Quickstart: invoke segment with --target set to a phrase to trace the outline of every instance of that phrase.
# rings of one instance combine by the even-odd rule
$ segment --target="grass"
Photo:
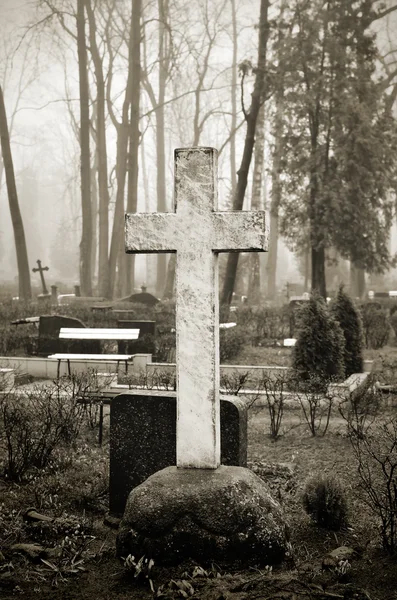
[[[166,598],[182,597],[177,590],[188,589],[169,583],[187,581],[194,590],[194,598],[210,599],[224,597],[235,599],[269,597],[269,586],[292,594],[306,590],[308,598],[330,599],[319,590],[340,595],[365,589],[370,598],[386,600],[397,576],[397,563],[381,551],[377,526],[361,496],[355,463],[343,420],[333,415],[327,436],[312,438],[298,411],[288,411],[284,418],[284,434],[276,443],[269,437],[269,419],[265,409],[252,408],[249,419],[248,448],[249,466],[267,482],[275,499],[281,503],[289,522],[294,553],[293,560],[272,571],[231,568],[226,565],[202,565],[186,564],[170,569],[153,566],[151,579],[156,590],[161,586],[167,593]],[[22,485],[0,481],[2,502],[0,506],[0,547],[4,559],[0,563],[0,592],[2,598],[14,598],[16,594],[29,598],[49,598],[56,600],[63,598],[127,598],[134,600],[154,597],[146,581],[136,578],[116,559],[114,551],[116,531],[103,525],[103,517],[107,509],[107,479],[108,445],[98,449],[93,438],[85,438],[84,446],[62,451],[44,472],[32,474]],[[330,532],[314,525],[303,510],[301,496],[305,482],[310,476],[327,473],[336,475],[341,482],[349,505],[349,526],[338,532]],[[354,547],[357,552],[347,575],[321,568],[326,553],[340,546]],[[42,544],[53,550],[45,561],[33,562],[11,551],[11,545],[18,542]],[[28,508],[33,506],[46,515],[58,518],[57,526],[45,524],[35,525],[24,520],[23,515]],[[64,547],[66,537],[72,539],[70,554],[60,558],[56,551]]]

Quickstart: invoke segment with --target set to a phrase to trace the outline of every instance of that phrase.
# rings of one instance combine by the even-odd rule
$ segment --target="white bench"
[[[227,329],[235,327],[238,324],[235,322],[228,322],[224,323],[220,323],[219,326],[220,329]]]
[[[139,329],[105,328],[65,328],[60,328],[59,339],[89,340],[136,340],[139,336]],[[70,362],[77,361],[101,361],[117,363],[117,370],[120,362],[125,362],[125,368],[128,373],[128,361],[134,356],[130,354],[96,354],[56,353],[47,357],[58,361],[57,376],[59,379],[60,367],[62,360],[67,361],[69,377],[71,373],[70,366]]]

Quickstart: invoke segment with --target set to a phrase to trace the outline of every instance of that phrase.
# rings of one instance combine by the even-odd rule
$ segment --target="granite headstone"
[[[110,416],[110,514],[118,516],[123,514],[127,498],[132,489],[139,485],[155,472],[176,463],[176,426],[177,418],[175,393],[162,392],[158,395],[138,395],[130,393],[121,394],[112,400]],[[220,410],[221,440],[221,463],[225,465],[240,466],[245,467],[247,463],[247,412],[243,401],[235,397],[221,397]]]
[[[60,315],[41,315],[39,321],[39,330],[37,354],[40,356],[47,356],[50,354],[62,352],[67,353],[99,354],[101,351],[101,345],[100,340],[74,340],[60,339],[59,334],[61,327],[85,328],[85,324],[79,319],[72,317]]]
[[[118,328],[131,329],[139,329],[139,335],[137,340],[130,341],[124,340],[118,341],[118,354],[138,354],[142,353],[147,354],[155,354],[155,348],[156,322],[149,320],[118,320]]]

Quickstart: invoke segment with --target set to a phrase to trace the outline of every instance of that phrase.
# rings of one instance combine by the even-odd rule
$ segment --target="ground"
[[[284,417],[281,437],[275,442],[269,437],[269,419],[266,408],[250,409],[248,444],[249,466],[267,481],[275,497],[282,504],[290,525],[292,552],[283,565],[272,570],[252,565],[248,568],[237,565],[186,564],[173,568],[143,565],[143,569],[136,565],[140,557],[129,560],[129,569],[115,557],[115,541],[117,530],[103,523],[107,511],[108,449],[106,431],[102,449],[98,446],[94,432],[89,433],[74,449],[59,453],[45,472],[33,473],[28,481],[19,484],[0,479],[0,597],[6,600],[18,597],[41,599],[99,600],[191,597],[206,600],[278,599],[289,600],[349,600],[397,600],[397,557],[390,558],[381,548],[377,523],[364,502],[357,475],[357,468],[346,432],[346,424],[337,414],[333,415],[326,435],[312,436],[299,410],[287,411]],[[348,526],[332,533],[315,525],[302,508],[302,491],[308,477],[326,473],[335,475],[341,480],[349,506]],[[249,348],[245,347],[234,364],[288,364],[290,351],[283,348]],[[355,550],[346,574],[334,567],[322,568],[327,553],[344,545]],[[33,559],[10,548],[15,543],[36,543],[55,548],[58,554]],[[22,517],[32,506],[44,515],[58,518],[57,525],[26,522]],[[397,348],[393,347],[375,351],[366,351],[366,358],[377,359],[381,354],[395,361]]]
[[[397,600],[397,563],[381,551],[375,525],[361,498],[349,441],[345,435],[345,423],[335,416],[325,437],[312,437],[297,411],[287,412],[284,423],[285,433],[276,443],[268,436],[269,422],[264,409],[252,411],[249,423],[249,460],[251,467],[268,480],[275,496],[282,504],[290,522],[293,555],[280,567],[272,570],[220,565],[199,565],[187,564],[171,569],[154,565],[149,574],[158,597],[167,598],[189,597],[210,600],[254,598],[260,599],[279,598],[295,600],[306,599],[368,598],[383,600]],[[6,537],[2,539],[3,556],[0,562],[0,597],[6,599],[20,597],[54,599],[127,599],[131,600],[153,598],[148,579],[133,576],[138,572],[131,566],[129,573],[114,554],[116,530],[104,525],[105,496],[98,502],[85,503],[92,510],[68,510],[68,518],[87,524],[90,520],[89,533],[96,538],[88,541],[81,553],[76,552],[75,565],[65,560],[63,573],[56,570],[56,559],[34,562],[17,553],[9,553],[12,535],[17,536],[17,524],[22,522],[21,515],[30,506],[35,506],[44,514],[61,514],[63,509],[53,499],[53,510],[49,496],[43,502],[39,482],[20,485],[3,483],[1,489],[3,522]],[[301,493],[307,476],[324,473],[335,473],[342,481],[350,505],[349,526],[339,532],[329,532],[313,524],[302,508]],[[353,547],[356,552],[349,571],[345,575],[336,573],[335,569],[322,570],[322,561],[328,552],[341,546]],[[32,527],[19,525],[19,541],[30,542],[38,539]],[[98,461],[98,456],[107,456],[105,449],[93,452],[91,459]],[[75,505],[82,504],[81,493],[69,489],[69,495],[80,499]],[[13,517],[4,518],[10,508],[15,510]],[[282,469],[270,465],[283,463]],[[75,473],[77,487],[82,484]]]

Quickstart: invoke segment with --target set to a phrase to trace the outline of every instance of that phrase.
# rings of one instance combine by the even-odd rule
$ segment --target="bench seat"
[[[132,359],[133,355],[131,354],[78,354],[56,353],[48,356],[49,359],[53,359],[58,361],[57,373],[57,377],[59,378],[60,368],[61,363],[63,360],[67,361],[68,367],[68,373],[70,377],[71,372],[70,367],[70,362],[77,361],[103,361],[115,363],[119,364],[121,362],[125,362],[125,366],[126,374],[128,371],[128,361]]]
[[[108,328],[71,328],[61,327],[59,335],[59,339],[93,340],[137,340],[139,336],[139,329]]]
[[[59,334],[59,339],[86,340],[138,340],[140,329],[110,328],[77,328],[61,327]],[[57,353],[48,356],[48,358],[58,360],[57,375],[59,379],[60,367],[62,360],[67,360],[69,377],[71,373],[70,366],[70,361],[103,361],[115,363],[125,362],[125,366],[126,374],[128,371],[128,361],[134,356],[130,354],[99,354]]]

